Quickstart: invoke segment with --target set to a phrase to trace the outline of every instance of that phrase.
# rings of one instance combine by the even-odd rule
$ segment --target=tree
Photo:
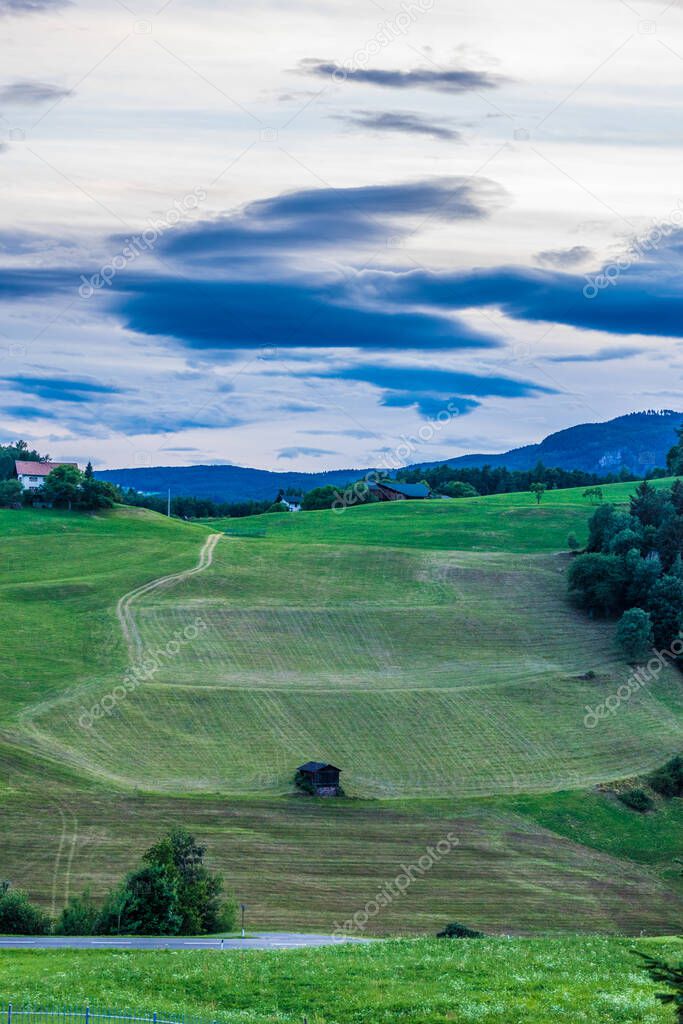
[[[121,886],[109,894],[96,924],[96,930],[100,934],[173,935],[180,932],[181,917],[178,904],[177,878],[163,867],[156,865],[146,866],[128,874]]]
[[[683,425],[677,429],[678,442],[669,450],[667,457],[667,469],[670,475],[675,476],[683,473]]]
[[[649,614],[642,609],[634,607],[624,612],[617,626],[616,641],[629,659],[635,661],[644,656],[652,647],[654,639],[652,621]]]
[[[478,496],[478,492],[475,487],[468,483],[460,481],[451,481],[441,488],[442,493],[453,498],[459,498],[474,497]]]
[[[57,935],[75,936],[93,935],[95,931],[100,912],[92,899],[89,890],[85,890],[80,897],[72,897],[62,911],[55,924],[54,931]]]
[[[6,480],[0,480],[0,507],[11,507],[21,502],[23,488],[21,482],[15,479],[10,479]]]
[[[602,488],[598,486],[594,486],[586,489],[583,493],[583,498],[588,499],[593,503],[602,502],[604,497],[604,494]]]
[[[548,484],[537,481],[532,483],[529,488],[529,491],[535,495],[537,504],[540,504],[543,496],[548,487]]]
[[[18,889],[14,889],[8,881],[1,881],[0,886],[0,934],[21,935],[45,935],[50,933],[51,927],[51,920],[43,911],[31,904],[26,893]]]
[[[15,461],[19,460],[32,462],[49,461],[50,455],[42,455],[34,449],[30,448],[26,441],[20,440],[12,444],[6,445],[0,445],[0,480],[7,480],[13,477],[15,466]]]
[[[623,562],[616,556],[591,553],[578,556],[570,565],[568,575],[569,595],[576,605],[594,614],[607,616],[622,610],[625,580]]]
[[[185,829],[175,828],[144,854],[143,861],[151,866],[161,868],[174,878],[178,898],[177,909],[180,919],[179,931],[183,934],[198,934],[228,929],[234,924],[235,916],[234,904],[223,904],[223,881],[221,877],[210,873],[203,864],[206,847],[197,843],[196,839]]]
[[[57,507],[66,507],[70,509],[77,503],[81,494],[81,486],[83,479],[83,474],[75,467],[64,465],[58,466],[49,473],[41,490],[41,496],[46,501]]]
[[[678,636],[683,624],[683,581],[674,576],[667,575],[659,578],[653,585],[648,596],[647,607],[652,619],[654,634],[654,641],[657,647],[668,648]]]
[[[92,473],[92,468],[89,463],[92,475],[88,476],[87,469],[80,487],[80,492],[78,496],[78,505],[85,510],[94,510],[100,508],[111,508],[121,497],[117,487],[110,482],[95,479]]]

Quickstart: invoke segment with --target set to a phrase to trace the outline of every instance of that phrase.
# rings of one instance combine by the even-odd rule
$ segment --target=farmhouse
[[[408,484],[392,480],[382,480],[370,485],[371,492],[375,494],[383,501],[407,500],[426,499],[430,497],[431,492],[429,487],[424,484]]]
[[[317,796],[336,796],[341,795],[340,776],[341,770],[331,764],[314,761],[309,761],[297,768],[297,783],[303,788]]]
[[[70,466],[74,468],[78,468],[77,464],[73,463],[58,463],[27,461],[16,460],[15,463],[15,472],[16,476],[24,488],[28,490],[36,490],[43,486],[45,479],[51,471],[59,466],[64,465]]]

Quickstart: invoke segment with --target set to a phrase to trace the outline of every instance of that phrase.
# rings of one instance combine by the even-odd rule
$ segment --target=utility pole
[[[168,490],[167,507],[167,515],[170,519],[171,513],[171,490],[169,486]]]
[[[245,937],[245,912],[247,908],[246,904],[242,903],[240,904],[241,910],[241,927],[242,939],[246,938]]]

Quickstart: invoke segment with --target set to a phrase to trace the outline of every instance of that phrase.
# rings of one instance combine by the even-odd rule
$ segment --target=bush
[[[654,802],[650,796],[641,788],[635,788],[617,794],[620,801],[633,810],[643,814],[654,807]]]
[[[570,551],[577,551],[580,547],[580,543],[575,533],[571,532],[567,538],[567,545]]]
[[[571,564],[568,573],[569,598],[579,607],[594,614],[606,616],[621,610],[625,583],[625,571],[621,560],[616,556],[593,553],[578,556]]]
[[[58,935],[73,936],[95,935],[99,914],[99,910],[92,900],[90,893],[87,889],[80,897],[72,897],[68,904],[62,911],[55,924],[54,932]]]
[[[652,622],[650,614],[639,608],[631,608],[623,614],[617,626],[616,639],[617,644],[629,659],[634,661],[644,656],[652,647],[654,640]]]
[[[437,937],[442,938],[478,938],[485,937],[483,933],[469,928],[457,922],[450,922],[442,931],[437,933]]]
[[[683,757],[677,755],[650,776],[647,780],[651,788],[661,795],[668,798],[683,797]]]
[[[27,894],[21,890],[13,889],[8,881],[2,881],[0,885],[0,934],[19,935],[46,935],[50,933],[52,922],[48,915],[30,903]]]
[[[23,487],[19,480],[12,479],[0,481],[0,507],[11,507],[21,503]]]

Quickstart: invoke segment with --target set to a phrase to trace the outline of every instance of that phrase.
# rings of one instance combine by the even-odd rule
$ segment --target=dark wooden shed
[[[310,761],[302,765],[297,770],[297,780],[301,787],[318,796],[337,796],[341,794],[340,777],[341,770],[335,766],[324,762]]]

